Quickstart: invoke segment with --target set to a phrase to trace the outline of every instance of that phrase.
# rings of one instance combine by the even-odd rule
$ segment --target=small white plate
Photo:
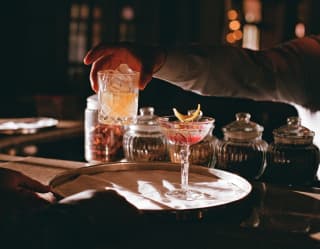
[[[53,127],[57,126],[58,122],[58,120],[52,118],[44,117],[32,117],[28,118],[20,118],[4,119],[0,119],[0,133],[3,134],[11,135],[16,134],[33,134],[37,132],[42,129],[52,128]]]

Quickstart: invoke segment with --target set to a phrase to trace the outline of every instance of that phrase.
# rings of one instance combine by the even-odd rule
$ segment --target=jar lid
[[[279,128],[274,130],[273,132],[275,143],[292,144],[310,144],[313,142],[313,138],[315,134],[314,132],[305,127],[301,125],[301,119],[298,117],[295,116],[287,118],[287,125],[282,126]]]
[[[87,108],[90,109],[94,110],[98,109],[98,98],[97,94],[93,94],[95,95],[92,95],[88,97],[87,98]]]
[[[130,125],[129,125],[128,129],[133,131],[152,132],[161,132],[160,128],[157,121],[157,117],[158,116],[154,115],[154,108],[152,107],[141,107],[139,110],[139,114],[135,123]]]
[[[254,139],[261,136],[264,129],[263,127],[258,124],[254,122],[250,121],[251,115],[248,113],[236,113],[235,117],[237,117],[235,121],[227,125],[222,128],[224,135],[226,139],[232,138],[230,139],[245,140],[249,140]]]

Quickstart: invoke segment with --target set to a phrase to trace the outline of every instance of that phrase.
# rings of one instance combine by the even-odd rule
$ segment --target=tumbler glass
[[[138,109],[138,95],[139,91],[138,86],[139,77],[140,73],[132,70],[125,64],[121,64],[116,70],[104,70],[98,72],[98,82],[99,86],[98,95],[99,108],[98,117],[99,122],[103,124],[122,125],[126,125],[130,124],[134,122],[136,118]]]

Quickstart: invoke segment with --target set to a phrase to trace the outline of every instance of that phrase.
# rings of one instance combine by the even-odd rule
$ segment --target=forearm
[[[174,51],[169,51],[166,63],[154,76],[172,83],[181,87],[186,90],[190,90],[203,95],[224,96],[237,97],[264,98],[269,99],[274,96],[274,86],[273,81],[267,79],[266,76],[270,78],[271,65],[267,65],[263,66],[259,65],[253,57],[259,57],[258,53],[233,47],[222,47],[196,48]],[[269,91],[261,91],[261,85]]]
[[[318,97],[318,92],[320,88],[319,76],[320,64],[320,35],[317,36],[307,37],[290,41],[280,46],[263,52],[267,58],[272,64],[275,77],[274,77],[279,100],[300,105],[301,106],[306,107],[310,110],[320,110],[320,100]]]
[[[319,70],[320,60],[320,43],[316,39],[306,38],[285,43],[280,47],[262,51],[254,51],[233,47],[214,47],[202,49],[190,49],[175,51],[169,51],[166,64],[153,76],[168,81],[181,87],[204,95],[243,97],[259,100],[271,100],[287,102],[294,102],[298,104],[310,107],[320,105],[315,97],[310,95],[310,89],[316,89],[317,70]],[[313,99],[313,103],[309,101]]]

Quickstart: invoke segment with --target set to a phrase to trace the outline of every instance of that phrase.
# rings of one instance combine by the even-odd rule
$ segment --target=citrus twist
[[[176,108],[173,108],[174,115],[176,116],[179,121],[184,122],[190,122],[196,120],[199,116],[201,112],[201,108],[200,104],[198,104],[197,109],[195,111],[188,115],[181,114]]]

